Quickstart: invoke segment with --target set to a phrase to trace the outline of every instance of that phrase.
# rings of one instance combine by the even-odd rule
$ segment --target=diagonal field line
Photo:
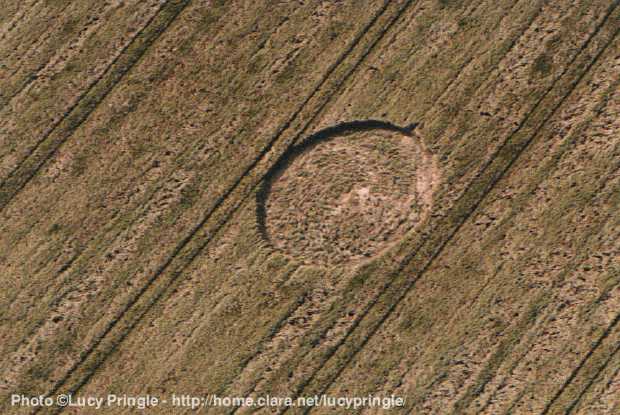
[[[620,313],[619,313],[599,338],[598,338],[593,346],[574,369],[561,387],[547,404],[541,413],[541,415],[546,415],[554,404],[564,391],[573,381],[579,372],[607,337],[609,336],[620,321]],[[582,391],[577,399],[567,408],[565,413],[567,414],[573,411],[579,401],[593,382],[596,376],[594,376],[586,388]],[[620,348],[620,343],[611,354],[605,365],[600,369],[602,370],[613,356]]]
[[[156,12],[123,48],[119,54],[114,58],[106,68],[78,97],[74,104],[70,106],[60,118],[49,128],[0,184],[0,212],[6,207],[37,174],[47,161],[51,159],[59,149],[88,118],[114,88],[145,54],[148,49],[161,35],[187,6],[191,0],[170,0]],[[29,172],[27,166],[23,176],[15,177],[18,173],[31,158],[36,158],[36,152],[58,128],[65,121],[75,116],[77,120],[72,120],[68,129],[49,152],[39,160],[32,160],[33,165]],[[138,54],[130,58],[128,63],[120,63],[122,67],[120,73],[113,71],[115,65],[124,57],[126,52],[133,46],[137,45],[141,36],[147,32],[156,18],[167,12],[171,13],[160,27],[153,33],[145,34],[144,46]],[[96,96],[88,100],[89,93],[95,91],[105,77],[111,77],[111,83],[102,91],[94,92]],[[87,107],[83,114],[79,114],[82,104]]]
[[[567,407],[566,411],[566,415],[568,415],[574,411],[578,406],[581,400],[593,385],[596,380],[607,368],[609,364],[617,353],[620,352],[620,343],[619,341],[614,350],[613,349],[609,356],[601,366],[597,372],[588,382],[584,387],[575,400]],[[610,326],[609,330],[611,331],[612,326],[618,324],[618,318],[620,318],[620,314],[617,315],[615,320]],[[618,287],[616,286],[612,287],[608,292]],[[597,344],[593,348],[598,346]]]
[[[610,363],[613,359],[620,351],[620,342],[616,347],[611,353],[599,370],[592,378],[585,387],[579,394],[577,398],[570,404],[566,410],[566,415],[571,414],[578,406],[581,400],[589,390],[593,386],[596,379],[606,370]]]
[[[50,65],[50,62],[57,56],[53,54],[47,60],[43,62],[32,71],[30,73],[23,74],[21,84],[15,89],[11,95],[4,99],[4,102],[0,102],[0,111],[4,109],[8,105],[17,97],[23,93],[38,77],[43,70]],[[11,73],[11,77],[18,73],[23,67],[23,62]],[[69,1],[65,6],[58,14],[64,14],[67,9],[73,4]],[[79,38],[79,34],[75,37],[67,40],[69,45],[76,39]],[[51,33],[46,40],[54,36]],[[88,24],[81,26],[83,28],[88,26]],[[104,6],[99,10],[105,10]],[[133,39],[128,42],[131,43]],[[148,26],[148,20],[146,24]],[[64,49],[60,49],[61,52]]]
[[[378,321],[359,347],[347,357],[344,363],[320,392],[322,393],[329,388],[353,359],[364,347],[381,326],[394,311],[396,307],[414,286],[416,281],[426,272],[434,261],[453,238],[498,182],[505,174],[538,134],[542,128],[556,112],[590,69],[591,69],[618,34],[618,29],[612,37],[590,62],[585,69],[577,78],[574,83],[532,135],[516,153],[516,154],[500,172],[493,177],[480,197],[474,204],[468,213],[461,218],[453,230],[427,262],[415,278],[405,285],[404,290],[390,306],[387,311]],[[519,126],[501,145],[472,181],[472,183],[454,205],[458,205],[459,201],[467,194],[469,189],[484,173],[495,159],[510,142],[513,136],[523,128],[531,115],[535,113],[545,98],[550,93],[557,83],[568,71],[576,60],[599,32],[608,20],[620,1],[615,0],[602,21],[564,70],[541,97]],[[343,339],[335,346],[325,359],[325,363],[336,353],[377,302],[379,297],[391,287],[393,278],[383,291],[373,300]],[[321,365],[310,377],[307,381],[298,388],[299,392],[314,379],[322,367]],[[413,258],[409,256],[394,274],[395,276],[402,272]]]
[[[46,396],[49,396],[57,391],[92,353],[125,314],[140,298],[155,281],[168,267],[196,234],[208,221],[212,215],[217,209],[239,185],[268,153],[281,135],[288,129],[311,99],[317,94],[335,70],[348,56],[387,8],[390,2],[386,1],[381,9],[376,13],[368,24],[356,37],[346,50],[328,70],[317,86],[288,121],[278,131],[268,144],[229,189],[220,197],[206,215],[177,246],[170,257],[158,269],[153,276],[126,305],[104,330],[102,334],[97,337],[92,346],[87,349],[72,368],[54,386]],[[395,21],[414,0],[410,0],[398,12],[396,17],[387,25],[391,26]],[[181,271],[197,256],[197,251],[183,267]],[[360,60],[349,73],[346,78],[359,66]],[[387,30],[386,28],[380,35],[381,39]],[[169,284],[179,275],[179,270]],[[362,59],[368,55],[369,50],[363,55]],[[336,92],[332,92],[327,99],[332,97]],[[143,312],[134,324],[145,314]],[[157,297],[151,306],[161,297]],[[220,222],[218,229],[224,225]],[[88,375],[89,379],[95,370]],[[85,383],[81,382],[78,388]],[[213,238],[207,239],[207,243]],[[376,45],[378,39],[372,46]],[[238,204],[234,210],[238,208]]]

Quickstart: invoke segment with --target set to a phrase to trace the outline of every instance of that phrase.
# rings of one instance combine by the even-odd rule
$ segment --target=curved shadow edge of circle
[[[403,127],[394,124],[386,121],[376,120],[371,119],[369,120],[359,120],[340,123],[326,128],[316,132],[307,137],[300,143],[291,147],[285,151],[268,171],[262,181],[256,195],[256,214],[258,231],[261,238],[273,248],[275,248],[267,230],[267,217],[266,206],[274,177],[280,172],[285,170],[294,159],[316,144],[347,133],[368,131],[375,130],[381,130],[397,132],[410,137],[419,123],[413,123]]]

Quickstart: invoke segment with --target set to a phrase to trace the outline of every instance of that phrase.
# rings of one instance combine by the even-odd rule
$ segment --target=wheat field
[[[620,414],[620,0],[295,0],[2,0],[0,12],[0,414],[135,414],[136,408],[13,404],[12,396],[192,395],[241,397],[398,396],[405,400],[398,408],[155,406],[143,413],[179,414],[200,413]]]

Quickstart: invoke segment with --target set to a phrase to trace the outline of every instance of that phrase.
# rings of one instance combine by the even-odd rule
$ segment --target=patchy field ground
[[[407,398],[402,414],[615,414],[620,412],[620,4],[619,0],[385,0],[334,1],[82,0],[5,0],[0,13],[0,413],[103,413],[92,409],[11,407],[10,393],[29,395],[181,394],[234,396],[395,395]],[[311,144],[313,134],[346,122],[375,120],[404,129],[419,121],[416,130],[381,129],[338,131],[328,140]],[[188,408],[157,407],[151,413],[191,413]],[[247,413],[250,409],[211,408],[209,413]],[[300,409],[272,408],[263,412],[304,412]],[[133,412],[124,408],[107,411],[116,414]]]

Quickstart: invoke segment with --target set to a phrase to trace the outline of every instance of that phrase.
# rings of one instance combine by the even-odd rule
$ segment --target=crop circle
[[[376,255],[418,225],[430,208],[437,175],[434,161],[430,154],[422,148],[419,138],[408,130],[386,123],[369,121],[344,124],[319,132],[285,154],[268,175],[258,197],[258,222],[263,237],[275,248],[305,263],[332,265],[361,261]]]

